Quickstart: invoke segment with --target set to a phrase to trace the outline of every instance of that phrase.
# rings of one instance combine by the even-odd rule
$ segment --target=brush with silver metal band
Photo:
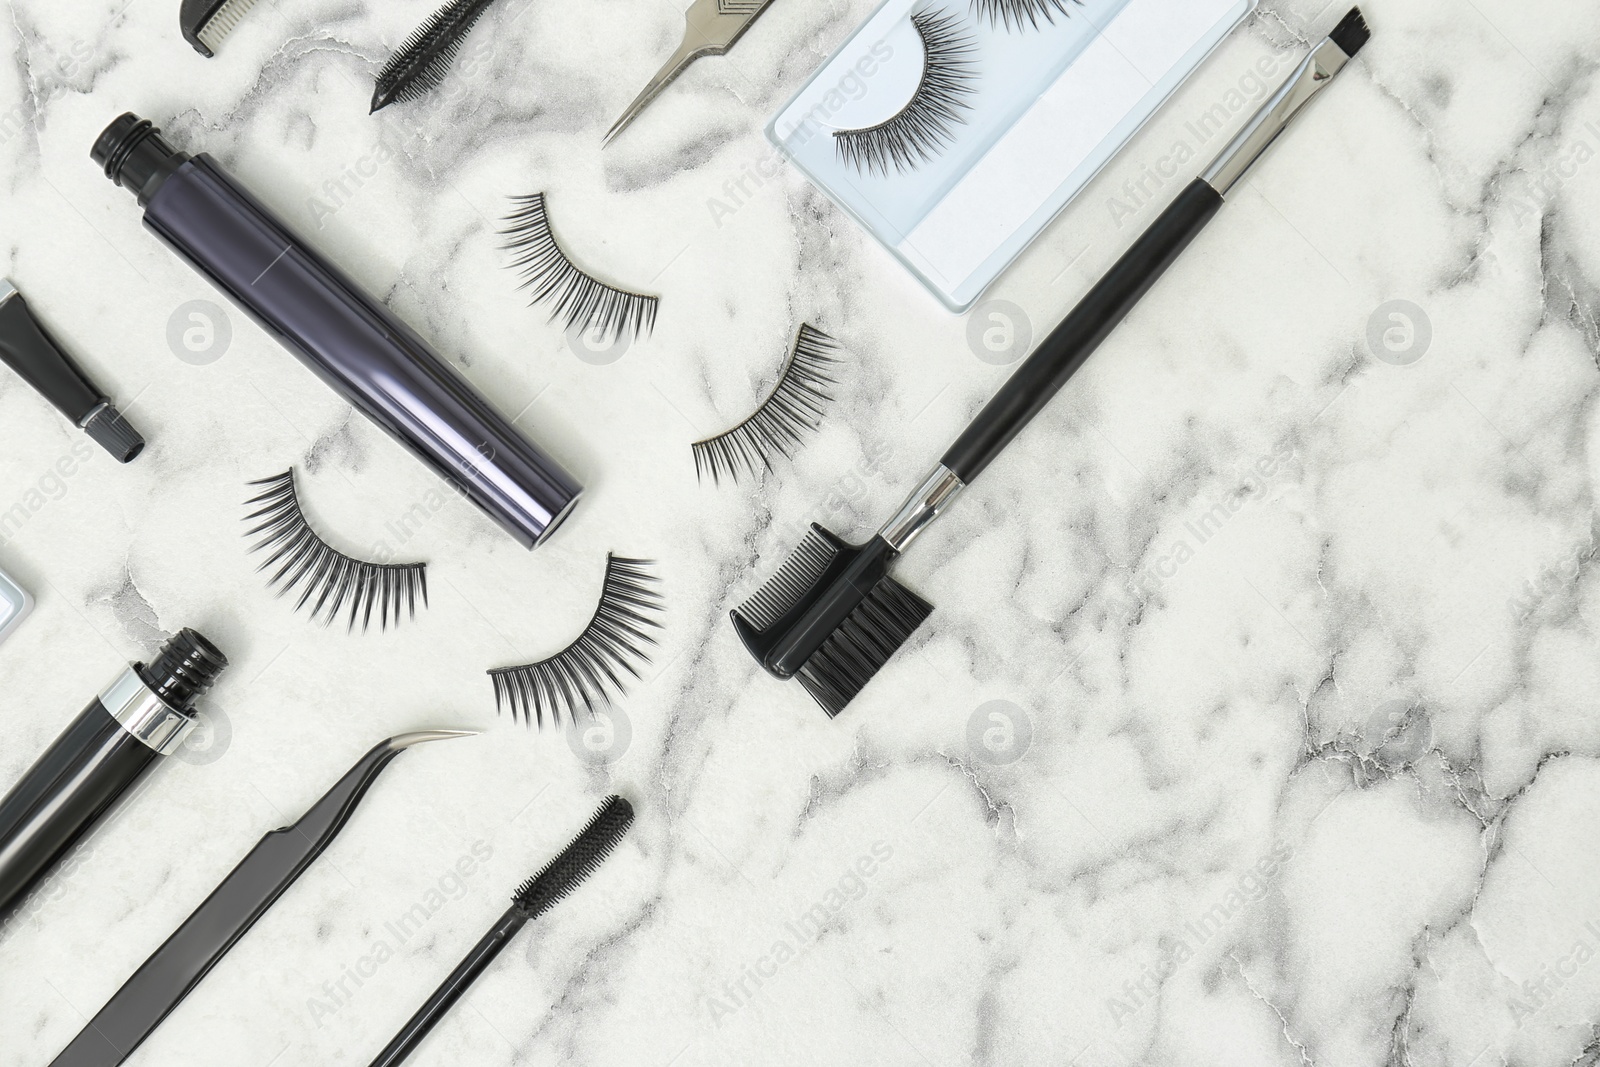
[[[1256,114],[1200,178],[1194,180],[1023,363],[878,534],[863,545],[851,545],[815,523],[797,551],[757,593],[732,613],[733,625],[749,651],[776,678],[797,678],[829,715],[838,715],[931,613],[933,606],[888,576],[889,565],[1019,433],[1097,349],[1220,209],[1228,192],[1303,109],[1365,45],[1371,35],[1359,9],[1354,7]]]
[[[139,456],[146,444],[142,437],[95,386],[35,318],[24,297],[11,282],[0,277],[0,361],[10,367],[80,429],[123,464]]]

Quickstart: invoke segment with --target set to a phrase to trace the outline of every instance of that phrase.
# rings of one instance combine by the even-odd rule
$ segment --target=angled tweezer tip
[[[472,730],[435,729],[407,733],[390,738],[387,746],[393,751],[399,751],[420,744],[434,741],[473,736],[477,736],[481,731]]]

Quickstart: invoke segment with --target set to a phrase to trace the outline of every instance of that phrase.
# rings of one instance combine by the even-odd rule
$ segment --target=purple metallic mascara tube
[[[90,155],[110,179],[133,192],[144,209],[144,224],[347,400],[461,492],[526,547],[533,548],[554,531],[578,501],[582,488],[561,466],[533,445],[403,322],[299,238],[206,154],[191,157],[170,147],[149,121],[125,112],[99,136]]]

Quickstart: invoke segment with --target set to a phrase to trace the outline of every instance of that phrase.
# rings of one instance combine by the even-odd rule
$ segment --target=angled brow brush
[[[375,1060],[370,1067],[394,1067],[403,1062],[526,923],[541,916],[585,880],[617,845],[630,827],[634,812],[627,799],[611,795],[570,845],[518,889],[508,909]]]
[[[731,613],[733,624],[744,644],[769,673],[781,679],[797,678],[831,717],[842,711],[933,610],[931,605],[888,576],[888,566],[1001,451],[1048,402],[1125,317],[1219,210],[1227,194],[1301,111],[1363,47],[1371,35],[1359,9],[1354,7],[1255,115],[1202,176],[1189,185],[1028,358],[947,451],[939,465],[867,544],[852,546],[815,523],[795,553],[751,599]]]

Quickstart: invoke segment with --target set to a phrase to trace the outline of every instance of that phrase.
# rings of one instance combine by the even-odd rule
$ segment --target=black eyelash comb
[[[567,328],[579,327],[584,333],[597,329],[610,339],[628,331],[634,336],[653,330],[660,298],[630,292],[608,285],[575,266],[553,235],[546,209],[545,193],[511,198],[515,211],[504,220],[508,227],[500,232],[509,239],[504,248],[517,254],[511,265],[523,273],[522,287],[532,289],[531,302],[552,304],[550,321],[561,319]]]
[[[1025,18],[1031,28],[1038,28],[1040,19],[1049,24],[1053,24],[1056,13],[1070,18],[1070,5],[1082,6],[1083,0],[971,0],[974,13],[980,17],[988,19],[991,25],[1004,25],[1008,31],[1014,26],[1020,30]]]
[[[774,677],[797,679],[831,717],[842,711],[933,610],[930,604],[888,576],[889,565],[1007,445],[1073,375],[1221,208],[1226,195],[1313,98],[1326,88],[1371,36],[1359,8],[1353,8],[1252,118],[1200,178],[1191,183],[1024,362],[948,450],[937,467],[868,543],[855,547],[815,523],[795,554],[749,601],[732,612],[733,625],[748,650]]]
[[[509,908],[372,1063],[369,1067],[394,1067],[403,1062],[529,920],[539,918],[586,880],[615,848],[629,830],[634,817],[633,808],[625,798],[610,796],[572,843],[566,849],[518,889]]]
[[[536,663],[488,671],[494,685],[497,711],[508,704],[514,721],[519,713],[528,724],[542,726],[546,712],[558,726],[562,710],[572,719],[579,704],[591,712],[606,701],[608,688],[620,693],[626,686],[618,670],[638,678],[637,662],[649,662],[646,646],[657,643],[650,629],[662,626],[653,616],[663,610],[663,596],[652,587],[659,579],[648,570],[654,561],[609,555],[600,599],[592,618],[577,639],[560,653]]]
[[[199,53],[207,57],[214,57],[215,50],[257,0],[183,0],[180,9],[180,28],[183,36]]]
[[[973,39],[960,31],[960,17],[922,9],[910,16],[924,48],[924,65],[920,81],[909,102],[896,115],[872,127],[832,132],[840,160],[861,172],[887,175],[891,169],[906,171],[931,158],[954,140],[956,126],[967,122],[963,112],[972,108],[967,99],[972,93],[977,76],[977,63],[970,58],[975,50]]]
[[[258,506],[244,521],[259,523],[247,531],[246,536],[264,535],[249,551],[271,550],[258,571],[279,565],[269,582],[281,596],[304,584],[304,588],[294,609],[298,611],[316,596],[310,615],[312,619],[325,614],[324,624],[331,624],[347,603],[349,607],[348,630],[353,630],[358,615],[365,632],[376,607],[382,629],[392,621],[398,627],[403,609],[414,619],[418,597],[427,606],[426,563],[378,564],[350,557],[328,545],[311,527],[299,502],[292,468],[281,475],[248,483],[264,489],[245,503],[248,508]]]
[[[708,474],[719,484],[724,475],[736,482],[742,473],[754,474],[758,469],[771,470],[774,452],[791,459],[806,432],[817,430],[825,407],[834,399],[829,387],[838,383],[830,374],[840,360],[834,356],[839,346],[830,336],[807,324],[801,325],[788,360],[773,391],[751,416],[727,432],[691,445],[698,477],[703,480]]]
[[[412,34],[390,57],[378,74],[370,109],[373,113],[394,102],[415,100],[436,87],[445,75],[460,49],[466,36],[494,0],[454,0],[439,9]]]

